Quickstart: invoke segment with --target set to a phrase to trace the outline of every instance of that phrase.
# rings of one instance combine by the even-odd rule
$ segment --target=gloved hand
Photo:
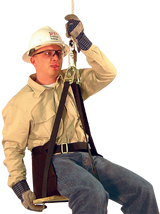
[[[76,39],[76,38],[84,29],[84,25],[82,23],[82,16],[78,13],[76,14],[68,14],[64,17],[63,22],[64,20],[63,25],[63,30],[66,31],[66,36],[69,38],[71,36],[74,38],[72,39]]]
[[[45,207],[42,205],[35,205],[33,204],[33,200],[37,199],[36,198],[35,194],[32,192],[31,192],[27,183],[26,180],[23,180],[15,184],[12,188],[15,193],[20,200],[21,200],[22,204],[25,208],[33,211],[42,212],[43,210],[43,209],[47,208],[45,205]]]
[[[33,211],[42,212],[43,210],[43,209],[47,208],[45,205],[45,207],[42,205],[35,205],[33,204],[33,200],[37,199],[36,198],[35,194],[29,190],[28,191],[23,193],[22,196],[23,200],[22,204],[25,208]]]
[[[65,20],[67,20],[68,21],[66,25],[66,35],[68,38],[72,37],[74,41],[75,41],[78,48],[78,51],[82,50],[81,49],[85,51],[89,49],[90,48],[92,44],[90,40],[88,39],[84,33],[84,28],[82,23],[76,15],[72,14],[65,16]]]

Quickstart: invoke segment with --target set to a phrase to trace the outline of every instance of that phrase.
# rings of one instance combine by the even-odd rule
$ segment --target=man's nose
[[[56,53],[54,55],[53,53],[52,60],[54,61],[58,61],[59,59],[59,58]]]

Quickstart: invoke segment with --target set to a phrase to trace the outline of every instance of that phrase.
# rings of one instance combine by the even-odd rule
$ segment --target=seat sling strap
[[[58,110],[56,116],[53,129],[51,135],[49,142],[49,145],[46,159],[44,173],[43,178],[42,193],[42,197],[47,197],[47,182],[49,169],[51,161],[52,155],[53,155],[56,141],[57,134],[58,132],[59,126],[61,119],[67,95],[69,86],[69,82],[65,82],[64,84],[63,91],[61,96],[61,100],[60,101]]]
[[[95,178],[97,178],[99,180],[98,174],[96,169],[94,163],[92,155],[98,155],[97,151],[94,144],[93,139],[91,135],[91,134],[86,113],[83,101],[81,93],[81,90],[79,84],[76,84],[74,81],[71,86],[73,91],[76,103],[81,120],[85,136],[86,136],[87,133],[89,137],[89,142],[90,148],[88,146],[88,150],[90,158],[92,168],[92,172]],[[86,139],[87,141],[87,136]],[[89,149],[91,148],[91,150]]]
[[[62,115],[66,99],[68,91],[70,84],[69,82],[65,82],[58,109],[55,120],[54,125],[49,142],[48,152],[47,155],[44,172],[43,179],[42,193],[42,197],[47,197],[47,183],[49,168],[54,150],[56,142],[56,139],[60,122]],[[89,126],[85,110],[82,97],[81,95],[80,86],[75,82],[74,81],[71,85],[75,99],[78,111],[79,111],[79,113],[83,128],[85,136],[86,136],[87,133],[89,137],[89,141],[90,149],[88,145],[88,150],[90,158],[93,174],[99,181],[98,176],[93,160],[92,155],[98,155],[91,135]]]

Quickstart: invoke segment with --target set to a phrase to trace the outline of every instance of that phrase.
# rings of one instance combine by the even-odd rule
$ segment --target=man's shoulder
[[[33,90],[28,86],[30,85],[25,85],[16,95],[12,97],[10,101],[8,102],[3,111],[7,110],[10,107],[16,108],[26,113],[29,111],[30,107],[33,103]]]

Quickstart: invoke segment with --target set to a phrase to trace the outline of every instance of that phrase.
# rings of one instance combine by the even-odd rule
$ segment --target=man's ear
[[[34,64],[35,60],[33,56],[31,56],[30,60],[31,64]]]
[[[31,64],[35,66],[35,61],[34,57],[31,57],[30,60]]]

